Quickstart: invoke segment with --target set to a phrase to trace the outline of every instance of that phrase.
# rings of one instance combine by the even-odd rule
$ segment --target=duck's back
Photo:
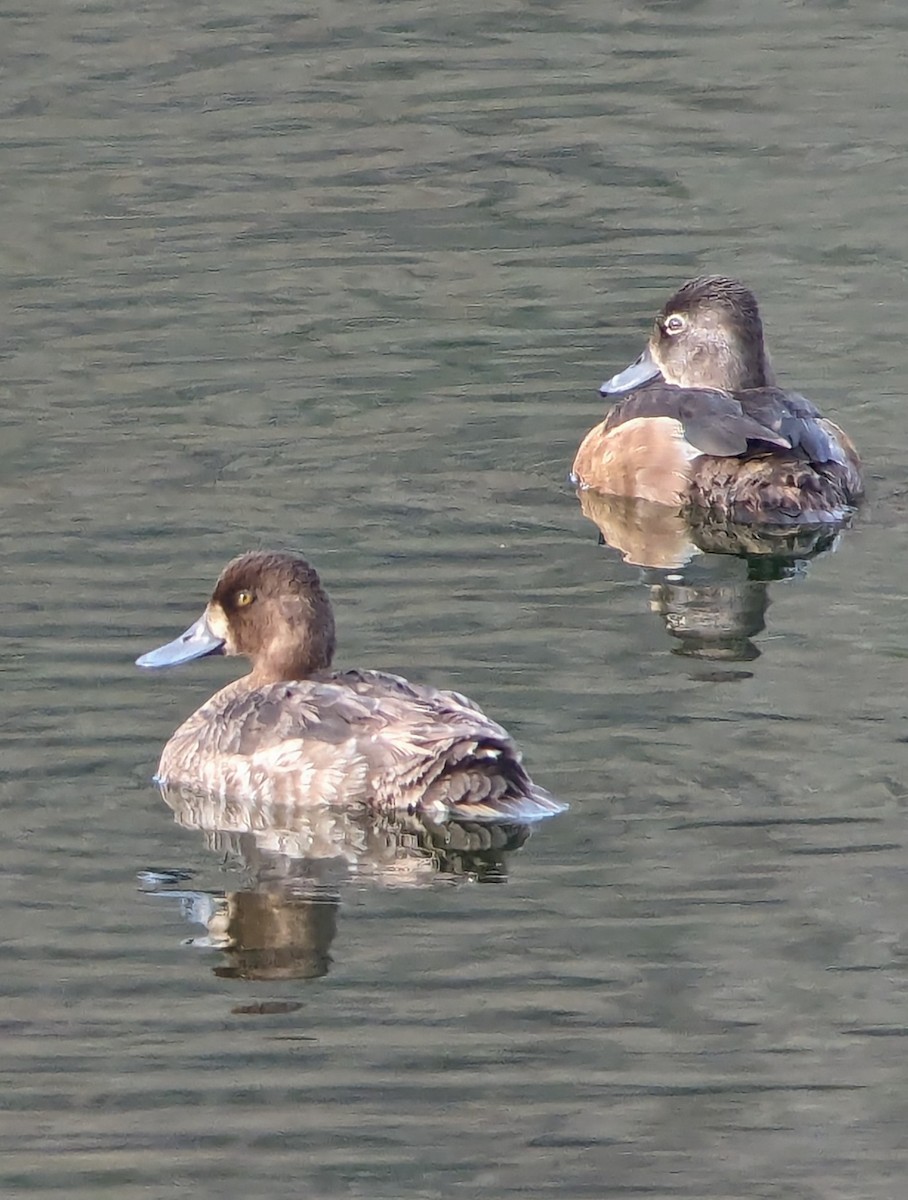
[[[164,749],[157,776],[164,783],[196,786],[223,794],[286,803],[339,804],[361,803],[483,818],[531,819],[563,810],[563,805],[532,783],[507,732],[461,694],[411,684],[398,676],[366,671],[325,672],[310,679],[251,687],[242,679],[218,692],[177,730]]]

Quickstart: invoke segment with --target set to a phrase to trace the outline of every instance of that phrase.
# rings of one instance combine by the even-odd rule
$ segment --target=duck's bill
[[[600,394],[604,396],[622,395],[642,386],[660,375],[660,370],[647,348],[635,362],[603,383],[600,389]]]
[[[174,666],[205,656],[222,652],[224,645],[224,639],[215,634],[208,623],[207,614],[203,614],[199,619],[177,638],[170,642],[140,656],[136,661],[136,666],[152,669]]]

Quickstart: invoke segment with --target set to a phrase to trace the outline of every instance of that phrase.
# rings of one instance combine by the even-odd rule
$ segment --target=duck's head
[[[335,646],[335,626],[330,602],[316,571],[304,558],[277,552],[250,552],[233,559],[223,570],[202,616],[176,639],[137,658],[139,667],[156,668],[171,666],[211,654],[241,655],[252,661],[252,677],[258,682],[273,682],[303,678],[330,666]]]
[[[740,282],[719,275],[694,279],[684,284],[657,314],[647,347],[636,362],[604,383],[600,390],[602,395],[613,396],[625,394],[660,376],[668,384],[689,388],[709,388],[734,391],[774,385],[775,381],[769,357],[765,347],[762,323],[755,295]]]

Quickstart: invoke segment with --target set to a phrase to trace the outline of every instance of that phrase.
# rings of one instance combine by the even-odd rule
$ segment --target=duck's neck
[[[266,648],[256,659],[246,681],[252,686],[306,679],[330,668],[335,648],[335,629],[332,611],[326,595],[308,597],[303,603],[304,611],[286,615],[290,618],[266,640]]]
[[[691,356],[676,370],[669,363],[663,371],[663,377],[668,383],[687,388],[712,388],[732,392],[775,386],[776,381],[770,358],[763,346],[723,341],[723,342],[700,348],[699,352]]]
[[[761,346],[752,361],[740,364],[741,368],[738,380],[731,390],[735,391],[776,386],[776,379],[769,355]]]
[[[757,323],[756,327],[743,333],[739,340],[731,341],[727,350],[728,357],[725,365],[729,380],[733,381],[730,390],[734,391],[776,386],[776,380],[769,354],[765,347],[762,325]]]

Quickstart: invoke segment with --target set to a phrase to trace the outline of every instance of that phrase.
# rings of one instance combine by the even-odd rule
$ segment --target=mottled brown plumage
[[[331,671],[335,640],[332,607],[314,568],[303,559],[286,554],[249,553],[234,560],[224,569],[202,618],[179,639],[137,660],[144,667],[164,666],[209,653],[240,654],[252,660],[251,673],[220,690],[178,728],[164,749],[156,776],[161,784],[200,787],[222,796],[257,797],[264,803],[364,803],[481,819],[529,820],[561,811],[566,807],[532,782],[522,765],[519,751],[505,730],[465,697],[373,671]]]
[[[602,385],[603,395],[620,396],[603,421],[585,436],[573,464],[573,477],[581,487],[666,504],[736,522],[778,524],[841,521],[860,499],[863,489],[859,457],[850,439],[802,396],[777,387],[765,343],[755,296],[738,281],[710,276],[686,283],[657,314],[646,351],[634,365]]]

